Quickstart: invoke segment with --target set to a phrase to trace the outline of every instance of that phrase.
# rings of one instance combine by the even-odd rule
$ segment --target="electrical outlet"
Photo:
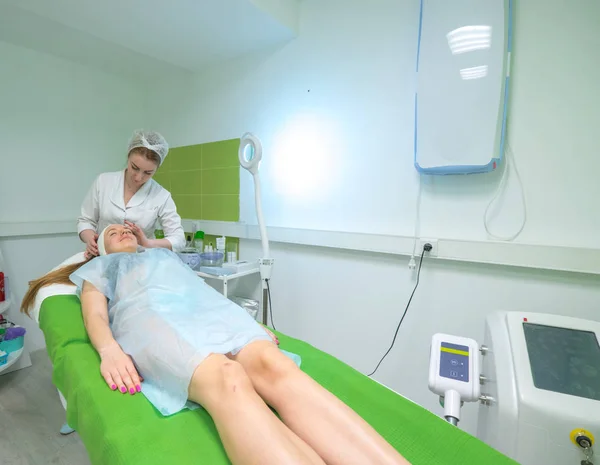
[[[422,252],[425,245],[429,243],[432,247],[431,251],[427,252],[425,252],[425,256],[436,257],[438,256],[438,239],[422,238],[420,240],[420,247],[419,251]]]

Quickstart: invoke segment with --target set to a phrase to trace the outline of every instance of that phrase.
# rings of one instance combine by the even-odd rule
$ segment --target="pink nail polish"
[[[129,392],[131,393],[129,394],[133,394],[132,395],[136,392],[134,388],[132,388],[134,387],[130,388]]]
[[[127,392],[127,390],[125,386],[122,386],[120,390],[121,390],[122,394],[123,393]]]
[[[138,385],[136,387],[137,392],[141,392],[141,387],[142,386]]]
[[[114,383],[111,387],[111,391],[112,389],[113,391],[117,389],[117,387]]]

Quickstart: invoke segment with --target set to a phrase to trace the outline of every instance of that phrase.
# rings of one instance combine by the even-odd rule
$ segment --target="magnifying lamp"
[[[263,256],[259,261],[262,289],[263,292],[262,299],[263,312],[262,319],[263,324],[267,324],[267,313],[269,301],[268,282],[271,277],[271,271],[274,261],[270,256],[269,245],[266,227],[263,216],[261,200],[261,189],[260,178],[258,173],[261,159],[262,159],[262,145],[259,139],[250,133],[246,133],[241,138],[238,154],[240,165],[251,173],[253,177],[254,183],[256,210],[262,244]]]

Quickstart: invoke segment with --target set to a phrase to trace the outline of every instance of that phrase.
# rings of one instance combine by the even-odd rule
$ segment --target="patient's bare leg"
[[[280,465],[285,464],[296,465],[325,465],[314,451],[279,420],[255,391],[250,380],[241,365],[223,355],[215,355],[208,356],[196,369],[189,387],[189,398],[202,405],[209,413],[214,421],[229,458],[234,465]]]
[[[368,424],[360,416],[298,368],[289,358],[284,355],[270,342],[260,341],[249,344],[233,358],[242,365],[248,374],[258,394],[279,413],[285,424],[309,445],[330,465],[363,465],[367,464],[388,465],[408,465],[407,461]]]

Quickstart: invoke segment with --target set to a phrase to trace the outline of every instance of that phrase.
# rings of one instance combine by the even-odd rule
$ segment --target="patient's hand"
[[[128,392],[133,395],[141,390],[141,380],[130,356],[124,353],[120,346],[116,343],[98,352],[101,358],[100,370],[102,375],[109,387],[113,390],[118,390],[123,393]]]
[[[280,344],[278,339],[277,336],[266,327],[263,324],[263,328],[272,339],[275,344],[278,345]]]

